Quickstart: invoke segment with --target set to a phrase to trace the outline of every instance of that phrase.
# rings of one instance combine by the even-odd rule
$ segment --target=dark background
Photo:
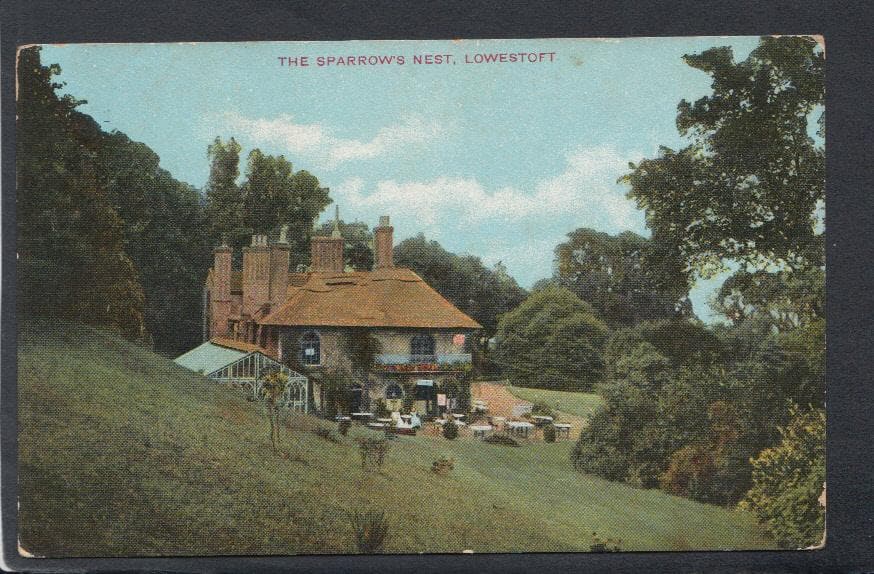
[[[874,226],[874,198],[871,172],[872,152],[874,8],[864,2],[649,2],[630,1],[565,3],[458,1],[438,3],[392,2],[301,2],[161,1],[71,2],[19,0],[0,4],[0,55],[2,59],[2,249],[2,387],[0,393],[2,424],[2,538],[5,567],[22,570],[253,571],[279,570],[321,571],[514,572],[528,571],[561,572],[570,570],[656,572],[874,572],[874,448],[874,406],[871,375],[874,350],[874,311],[871,231]],[[674,553],[374,556],[28,560],[18,557],[16,546],[16,472],[15,171],[15,48],[28,43],[479,38],[591,37],[782,34],[823,34],[826,46],[827,110],[828,466],[828,538],[826,550],[813,552],[692,552]]]

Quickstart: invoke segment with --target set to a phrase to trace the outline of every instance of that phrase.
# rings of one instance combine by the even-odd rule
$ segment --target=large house
[[[323,397],[318,382],[325,372],[343,372],[358,377],[352,388],[352,411],[369,407],[374,399],[384,399],[391,410],[400,409],[405,395],[419,413],[435,414],[445,398],[445,384],[470,369],[472,336],[482,326],[451,304],[411,270],[393,265],[393,228],[385,215],[374,230],[374,265],[371,271],[356,271],[344,267],[343,240],[336,217],[331,235],[311,237],[311,267],[305,272],[289,272],[289,251],[285,229],[274,243],[264,235],[253,235],[251,245],[242,249],[242,270],[233,270],[231,248],[225,245],[215,249],[215,262],[206,279],[204,302],[204,340],[235,341],[258,345],[268,357],[301,370],[312,382],[311,398],[317,410]],[[362,338],[377,342],[375,360],[361,372],[360,353]]]

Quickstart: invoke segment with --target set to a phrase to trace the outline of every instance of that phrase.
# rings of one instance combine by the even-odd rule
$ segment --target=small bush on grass
[[[367,468],[380,468],[383,464],[389,448],[389,444],[383,435],[379,437],[374,437],[358,438],[359,450],[362,462],[362,467]]]
[[[551,423],[543,427],[543,431],[544,441],[548,443],[552,443],[556,442],[556,429]]]
[[[442,433],[444,437],[449,440],[453,440],[458,437],[458,427],[454,421],[450,420],[443,425]]]
[[[485,438],[484,442],[492,444],[514,447],[518,447],[519,443],[511,437],[504,435],[494,434]]]
[[[341,436],[346,436],[351,426],[351,421],[345,420],[340,420],[338,426],[338,431]]]
[[[532,406],[531,415],[544,416],[549,416],[554,418],[552,419],[557,419],[556,415],[552,408],[546,403],[542,401],[535,401]]]
[[[362,512],[356,511],[348,515],[355,535],[355,541],[358,552],[365,554],[371,554],[378,553],[383,547],[388,536],[389,530],[389,524],[384,511],[372,510]]]
[[[444,476],[454,469],[454,459],[443,457],[432,463],[431,471],[439,475]]]
[[[340,443],[341,440],[337,432],[332,429],[325,428],[323,427],[319,427],[314,431],[317,436],[330,442],[336,443]]]
[[[609,538],[604,539],[600,538],[596,532],[593,532],[591,540],[590,549],[591,552],[621,552],[620,544],[622,540]]]

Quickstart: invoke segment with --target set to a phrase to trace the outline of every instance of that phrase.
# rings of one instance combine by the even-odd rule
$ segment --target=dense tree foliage
[[[616,236],[586,228],[580,228],[568,234],[568,240],[556,246],[554,282],[567,288],[592,306],[603,320],[612,326],[632,325],[642,321],[684,316],[691,313],[686,276],[678,268],[668,269],[671,259],[655,257],[656,248],[651,241],[632,232],[624,232]]]
[[[786,331],[825,317],[825,273],[823,267],[812,266],[801,270],[776,272],[739,270],[725,281],[711,303],[712,307],[735,325],[750,321],[766,322],[776,330]]]
[[[143,316],[144,297],[137,270],[124,248],[124,223],[114,206],[100,162],[100,141],[90,137],[91,119],[75,110],[81,102],[68,95],[58,97],[56,90],[63,86],[52,80],[60,71],[59,66],[42,66],[38,46],[20,50],[18,63],[17,150],[18,303],[20,313],[58,315],[115,329],[129,338],[142,339],[148,337]]]
[[[818,502],[825,482],[825,412],[821,410],[800,411],[795,409],[790,423],[781,429],[781,439],[779,445],[763,450],[753,462],[753,485],[742,502],[741,507],[752,510],[768,528],[780,546],[789,549],[803,548],[821,542],[825,526],[825,512]]]
[[[608,331],[606,325],[596,317],[591,307],[565,288],[549,286],[533,293],[517,308],[501,316],[496,335],[498,345],[495,359],[513,383],[522,386],[566,390],[589,390],[602,378],[604,371],[603,351]]]
[[[809,357],[803,350],[802,332],[772,334],[766,329],[726,329],[715,335],[693,324],[681,331],[677,322],[670,326],[678,332],[682,343],[671,339],[667,324],[645,324],[612,334],[605,355],[609,377],[598,389],[605,399],[605,407],[596,413],[574,449],[573,460],[578,469],[646,487],[658,486],[670,492],[708,502],[728,504],[738,502],[752,483],[749,459],[778,440],[778,425],[787,423],[791,405],[822,405],[822,357]],[[670,343],[658,346],[659,339]],[[696,330],[705,336],[695,337]]]
[[[159,157],[145,144],[132,141],[120,132],[102,133],[92,121],[100,145],[99,160],[111,198],[123,222],[125,250],[136,266],[145,295],[145,322],[157,349],[179,353],[198,344],[202,336],[201,298],[204,276],[212,261],[207,221],[201,202],[201,194],[196,188],[175,179],[159,165]]]
[[[60,85],[50,81],[60,71],[57,66],[41,67],[37,47],[21,51],[20,78],[18,180],[19,269],[20,291],[25,312],[59,314],[95,324],[113,327],[134,338],[151,339],[158,349],[177,352],[194,346],[201,338],[201,293],[204,275],[210,263],[210,243],[199,191],[161,170],[158,156],[149,148],[119,132],[104,132],[93,118],[77,111],[74,98],[55,94]]]
[[[226,142],[217,137],[207,150],[211,169],[206,191],[207,205],[213,241],[227,240],[232,247],[239,249],[248,244],[252,234],[278,234],[280,226],[287,225],[289,229],[287,238],[291,247],[292,268],[309,262],[309,243],[315,219],[331,201],[328,189],[321,186],[317,178],[306,170],[294,171],[291,163],[283,156],[270,156],[255,148],[248,155],[244,181],[238,185],[240,145],[232,138]]]
[[[668,247],[666,253],[677,259],[687,270],[707,276],[722,268],[724,259],[741,261],[761,270],[775,264],[794,268],[822,264],[822,249],[817,247],[818,209],[824,200],[824,152],[807,133],[808,118],[824,101],[824,54],[812,38],[786,36],[764,38],[743,62],[735,62],[730,48],[720,47],[684,57],[687,64],[712,76],[713,93],[692,103],[681,101],[676,124],[681,134],[690,138],[691,144],[678,151],[662,148],[659,157],[638,163],[624,180],[631,185],[630,195],[645,212],[654,239]]]
[[[686,320],[646,322],[613,332],[605,350],[606,380],[598,388],[606,402],[582,433],[571,457],[577,469],[713,503],[733,504],[745,497],[763,501],[757,512],[788,545],[807,543],[817,530],[816,482],[821,480],[810,452],[823,447],[823,438],[810,431],[798,467],[806,465],[802,478],[776,462],[781,426],[810,427],[790,420],[797,409],[822,409],[824,398],[825,331],[823,235],[821,213],[824,197],[824,152],[807,133],[808,116],[823,102],[822,54],[813,40],[795,37],[765,38],[744,62],[735,63],[729,48],[716,48],[684,58],[688,64],[713,76],[713,93],[693,103],[680,102],[677,125],[692,142],[679,152],[664,148],[658,158],[641,161],[625,179],[651,227],[653,251],[643,253],[640,266],[664,265],[692,278],[711,275],[732,259],[741,269],[726,281],[712,303],[730,324],[709,329]]]
[[[213,241],[217,243],[223,240],[233,242],[243,235],[241,228],[242,198],[237,185],[239,174],[239,157],[241,146],[232,138],[226,143],[220,137],[216,137],[212,144],[208,146],[207,155],[210,162],[210,172],[205,191],[206,197],[206,209]]]
[[[428,241],[422,233],[397,244],[394,250],[395,265],[411,268],[432,287],[456,306],[481,324],[487,336],[494,333],[498,322],[498,316],[516,307],[525,297],[526,293],[499,263],[492,269],[487,268],[478,257],[470,255],[457,255],[447,251],[435,241]]]

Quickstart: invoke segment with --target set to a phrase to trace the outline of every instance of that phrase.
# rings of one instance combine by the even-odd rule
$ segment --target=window
[[[403,398],[403,391],[401,387],[396,383],[390,383],[386,388],[385,394],[385,398],[389,400],[395,399],[399,399]]]
[[[320,365],[320,338],[318,334],[312,331],[308,331],[301,336],[300,343],[300,349],[299,359],[302,365]]]
[[[429,361],[433,360],[433,356],[435,353],[435,342],[433,336],[426,334],[414,336],[411,341],[411,349],[410,354],[413,356],[413,360]]]

